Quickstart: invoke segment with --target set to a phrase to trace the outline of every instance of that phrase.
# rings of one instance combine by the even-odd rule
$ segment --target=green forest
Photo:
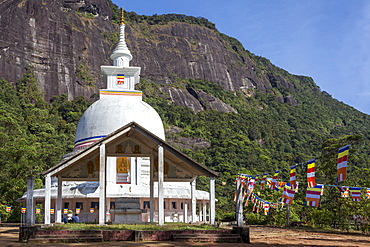
[[[180,132],[166,134],[167,140],[176,140],[181,137],[192,139],[202,138],[211,145],[207,148],[194,147],[185,149],[177,146],[183,152],[199,162],[220,173],[216,181],[217,220],[235,220],[235,179],[238,173],[254,175],[281,170],[279,181],[289,181],[289,167],[295,164],[300,164],[297,170],[298,181],[305,185],[305,162],[316,157],[317,183],[335,184],[336,172],[336,149],[351,143],[348,165],[348,178],[339,185],[370,187],[369,145],[370,117],[335,99],[329,93],[321,91],[310,77],[292,75],[271,64],[269,60],[255,55],[244,49],[238,41],[225,35],[221,35],[234,51],[250,57],[258,65],[257,72],[271,75],[271,78],[283,78],[294,86],[294,89],[283,87],[273,87],[268,93],[256,90],[230,92],[209,81],[184,78],[177,78],[175,82],[166,86],[202,91],[219,99],[234,108],[238,113],[224,113],[212,110],[195,113],[189,108],[175,105],[155,82],[142,79],[137,88],[143,92],[144,101],[154,107],[160,115],[167,130],[171,127],[178,127]],[[35,188],[42,188],[44,179],[39,173],[58,163],[63,155],[72,150],[76,125],[82,114],[92,102],[80,96],[69,102],[66,95],[54,96],[50,102],[46,102],[30,67],[24,77],[13,85],[4,80],[0,79],[0,170],[0,211],[5,219],[14,220],[19,219],[19,210],[14,210],[12,215],[5,213],[5,205],[20,206],[14,201],[26,191],[26,178],[32,174],[36,179]],[[341,226],[348,227],[354,214],[370,218],[370,200],[364,199],[359,202],[354,202],[349,198],[343,198],[332,188],[327,189],[318,208],[305,206],[305,186],[301,186],[291,207],[291,220],[311,222],[313,226]],[[128,22],[145,23],[151,25],[162,25],[170,21],[179,21],[214,29],[216,28],[205,19],[191,17],[187,18],[181,15],[141,16],[131,12],[126,14]],[[251,213],[253,204],[244,208],[248,223],[285,225],[285,210],[272,209],[269,215]],[[267,190],[261,191],[261,196],[271,201],[278,201],[281,196],[281,192]],[[296,106],[276,99],[281,96],[292,96],[297,102]],[[198,177],[197,188],[207,190],[208,180],[203,177]],[[113,21],[117,21],[119,14],[117,7],[112,5],[114,12]]]

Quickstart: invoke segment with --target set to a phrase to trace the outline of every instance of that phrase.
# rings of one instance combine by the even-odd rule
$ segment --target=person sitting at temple
[[[68,223],[68,221],[67,216],[66,218],[63,214],[62,219],[63,224],[64,223]]]
[[[80,223],[80,220],[78,214],[74,214],[76,215],[72,217],[72,222],[75,223]]]

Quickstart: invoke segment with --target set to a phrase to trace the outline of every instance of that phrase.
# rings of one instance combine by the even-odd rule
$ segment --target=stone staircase
[[[39,244],[42,243],[77,243],[98,242],[103,242],[103,235],[101,231],[97,231],[88,230],[84,231],[68,231],[68,233],[61,235],[55,235],[53,232],[49,231],[40,231],[41,234],[38,234],[28,239],[27,243]]]
[[[238,234],[174,234],[172,235],[172,239],[173,241],[184,242],[218,242],[237,243],[241,243],[242,241],[242,237]]]
[[[214,242],[237,243],[250,243],[249,227],[235,227],[231,230],[166,230],[162,231],[150,230],[41,230],[36,225],[31,227],[20,227],[19,240],[21,242],[37,244],[48,243],[82,243],[93,242],[116,241],[133,241],[137,242],[144,241],[167,241],[190,242]]]

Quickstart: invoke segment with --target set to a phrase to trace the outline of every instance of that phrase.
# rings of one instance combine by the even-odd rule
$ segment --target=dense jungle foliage
[[[235,178],[238,173],[254,175],[281,170],[279,181],[289,181],[289,166],[299,163],[298,180],[305,184],[305,162],[313,158],[317,158],[316,166],[318,183],[335,184],[336,171],[335,150],[347,144],[352,144],[349,158],[348,179],[340,185],[370,187],[369,147],[370,116],[362,113],[347,105],[332,98],[328,93],[320,91],[311,78],[293,75],[271,64],[267,59],[256,56],[245,50],[239,42],[235,39],[222,35],[233,50],[250,57],[258,64],[257,72],[269,74],[276,78],[281,76],[296,88],[274,87],[269,93],[256,90],[229,92],[209,81],[178,78],[171,86],[202,91],[221,100],[235,109],[239,113],[225,113],[214,111],[203,111],[196,114],[189,108],[175,105],[160,89],[160,85],[142,79],[137,88],[143,91],[145,101],[155,108],[160,115],[166,128],[178,127],[180,131],[167,134],[167,140],[175,140],[181,137],[192,139],[201,138],[210,144],[210,148],[200,148],[196,146],[190,149],[182,149],[183,152],[210,168],[220,172],[220,176],[216,179],[217,215],[218,219],[234,219],[234,204]],[[72,150],[76,125],[82,114],[91,103],[87,99],[80,97],[68,102],[66,95],[56,96],[49,103],[45,101],[30,68],[23,78],[13,86],[4,80],[0,80],[0,170],[0,204],[18,205],[14,202],[26,191],[26,179],[30,174],[36,177],[36,188],[41,188],[43,181],[39,173],[59,162],[62,156]],[[348,198],[341,198],[331,187],[326,190],[320,208],[304,207],[305,189],[302,185],[291,208],[292,220],[310,222],[315,225],[348,224],[353,214],[370,216],[369,201],[353,202]],[[125,13],[129,21],[163,24],[170,21],[179,21],[216,28],[203,18],[185,17],[181,15],[139,16],[134,13]],[[250,223],[285,224],[285,211],[272,210],[268,216],[251,213],[251,205],[244,208]],[[278,201],[282,193],[264,189],[260,195],[267,201]],[[276,100],[280,96],[292,96],[297,102],[296,106]],[[208,190],[208,179],[200,177],[197,182],[198,189]],[[119,9],[113,5],[114,21],[119,19]],[[4,206],[0,206],[0,211],[5,217],[14,218],[17,216],[4,213]]]
[[[8,215],[5,211],[5,205],[20,206],[14,201],[21,197],[26,190],[26,178],[32,174],[35,178],[35,188],[41,188],[43,185],[43,179],[39,173],[58,163],[63,155],[67,153],[73,149],[74,136],[77,123],[82,114],[91,103],[83,97],[78,97],[72,101],[68,101],[66,95],[55,96],[49,104],[45,101],[31,70],[29,70],[15,86],[0,78],[0,190],[0,210],[4,221],[9,217],[13,218],[19,216],[20,210],[11,210],[15,215]]]

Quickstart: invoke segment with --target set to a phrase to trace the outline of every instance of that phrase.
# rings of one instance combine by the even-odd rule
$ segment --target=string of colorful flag
[[[283,204],[291,205],[293,201],[295,194],[298,190],[299,183],[296,176],[296,169],[298,165],[297,164],[290,167],[289,182],[278,182],[277,180],[280,170],[275,171],[272,178],[268,178],[268,173],[264,173],[261,179],[259,189],[264,191],[266,184],[272,190],[281,191],[283,188],[283,192],[279,202],[272,202],[266,201],[259,197],[259,192],[253,194],[253,192],[261,175],[252,176],[245,174],[238,174],[237,180],[240,180],[242,187],[245,187],[245,191],[243,194],[243,201],[246,199],[245,205],[247,206],[250,199],[254,204],[252,211],[259,212],[260,207],[264,209],[264,213],[267,214],[270,207],[283,208]],[[317,207],[319,206],[321,196],[323,195],[325,186],[336,187],[340,192],[342,197],[349,197],[350,192],[354,201],[360,201],[362,189],[366,189],[366,198],[370,200],[370,188],[362,187],[356,187],[321,184],[316,184],[315,167],[316,159],[312,159],[307,162],[307,180],[306,201],[306,205]],[[347,165],[350,145],[347,145],[338,149],[337,170],[337,182],[344,181],[347,177]],[[234,196],[234,201],[236,201],[236,192]]]
[[[6,208],[5,208],[7,213],[11,212],[13,206],[6,206]],[[41,208],[35,208],[35,214],[41,214]],[[26,207],[21,207],[21,212],[22,214],[26,213],[27,209]],[[63,209],[63,214],[68,214],[68,211],[70,211],[70,209],[66,208]],[[80,214],[81,210],[80,208],[76,208],[75,211],[76,214]],[[90,213],[94,213],[95,212],[95,208],[91,207],[89,210]],[[50,208],[50,214],[54,214],[55,213],[55,209],[54,208]]]

